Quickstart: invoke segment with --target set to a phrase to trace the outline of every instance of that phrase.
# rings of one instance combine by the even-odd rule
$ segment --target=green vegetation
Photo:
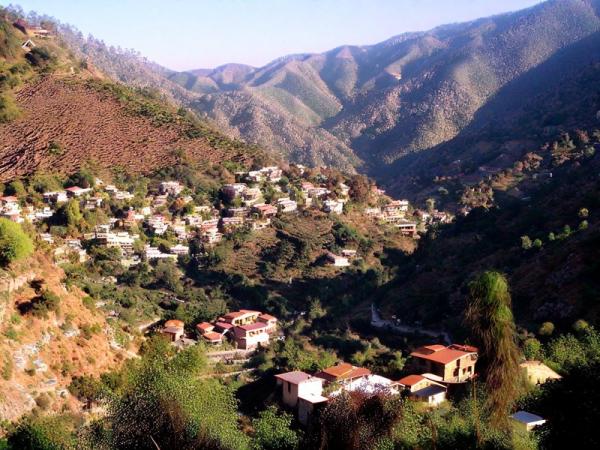
[[[519,379],[519,359],[520,355],[516,340],[516,331],[511,306],[511,300],[507,281],[504,275],[497,272],[485,272],[470,283],[470,297],[465,316],[467,322],[470,326],[475,337],[481,360],[479,368],[482,372],[487,391],[489,411],[493,422],[498,425],[505,425],[512,405],[518,395]]]
[[[0,218],[0,266],[4,266],[12,262],[19,260],[28,256],[33,252],[34,247],[31,239],[23,230],[21,226],[7,219]]]
[[[252,449],[257,450],[295,450],[299,448],[300,440],[298,433],[291,428],[293,418],[290,414],[280,411],[275,407],[270,407],[259,414],[258,418],[254,419],[252,423],[254,430],[254,438],[252,444]]]

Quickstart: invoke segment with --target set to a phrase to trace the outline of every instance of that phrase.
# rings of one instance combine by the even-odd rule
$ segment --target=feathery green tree
[[[470,295],[467,309],[465,315],[466,322],[470,325],[473,335],[479,348],[480,366],[487,390],[487,403],[492,423],[498,426],[505,426],[508,422],[508,413],[519,392],[519,362],[520,354],[516,339],[516,330],[511,307],[511,299],[507,280],[503,274],[493,271],[488,271],[483,273],[470,283]]]

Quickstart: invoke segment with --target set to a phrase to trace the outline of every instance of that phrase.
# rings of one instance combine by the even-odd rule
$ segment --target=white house
[[[282,388],[282,399],[284,404],[289,407],[294,408],[297,406],[299,396],[306,397],[317,397],[322,396],[323,390],[323,384],[324,380],[321,378],[312,376],[302,371],[294,371],[276,375],[277,382]]]

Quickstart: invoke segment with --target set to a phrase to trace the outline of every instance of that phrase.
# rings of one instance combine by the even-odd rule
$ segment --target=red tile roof
[[[476,351],[468,350],[460,350],[456,348],[463,348],[474,349],[474,347],[454,345],[454,346],[446,347],[439,345],[422,346],[410,354],[411,356],[446,365],[458,359],[470,354],[476,353]]]
[[[237,327],[245,331],[251,331],[263,329],[267,328],[266,324],[262,323],[254,323],[250,324],[244,325]]]
[[[212,342],[216,342],[221,341],[223,336],[221,334],[214,332],[207,332],[209,333],[205,333],[202,337],[208,341]]]
[[[73,192],[77,192],[83,190],[81,187],[75,186],[70,187],[65,189],[67,191]]]
[[[198,330],[205,331],[212,330],[214,327],[215,326],[207,322],[203,322],[198,324],[197,323],[196,327]]]
[[[329,368],[324,369],[320,372],[315,375],[316,376],[325,379],[329,381],[336,381],[340,380],[356,378],[369,375],[371,373],[369,369],[358,367],[353,366],[348,363],[341,363],[337,365]]]
[[[215,326],[218,327],[222,329],[226,329],[226,330],[230,329],[234,327],[232,324],[225,322],[219,321],[217,322],[216,322]]]
[[[426,380],[426,378],[421,375],[417,375],[413,374],[414,375],[409,375],[399,380],[398,383],[403,385],[406,386],[412,386],[424,380]]]
[[[179,320],[173,319],[165,322],[165,327],[185,328],[184,327],[184,322]]]

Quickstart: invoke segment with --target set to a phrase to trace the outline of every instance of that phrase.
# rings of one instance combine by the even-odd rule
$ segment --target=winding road
[[[401,334],[419,334],[437,338],[442,337],[447,345],[451,345],[452,341],[450,335],[445,331],[426,329],[421,327],[396,324],[393,321],[382,319],[380,313],[374,303],[371,306],[371,325],[376,328],[389,329]]]

